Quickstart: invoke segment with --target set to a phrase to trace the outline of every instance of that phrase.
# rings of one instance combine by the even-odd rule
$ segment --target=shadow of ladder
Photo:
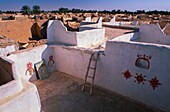
[[[99,51],[97,52],[93,52],[91,55],[90,60],[88,65],[87,70],[85,77],[85,82],[83,83],[82,90],[83,92],[85,89],[85,87],[90,87],[90,94],[91,96],[93,91],[94,85],[94,81],[96,72],[98,57],[99,59],[100,52],[101,52],[103,51]],[[93,73],[91,77],[89,74],[89,71],[92,70]],[[93,81],[90,83],[86,80],[89,78]],[[94,62],[94,66],[92,66],[92,62]]]

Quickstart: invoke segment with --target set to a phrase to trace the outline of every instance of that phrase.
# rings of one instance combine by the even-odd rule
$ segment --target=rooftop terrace
[[[167,112],[170,112],[170,106],[169,108],[170,100],[168,98],[170,94],[170,88],[169,84],[170,76],[168,75],[170,66],[169,62],[170,48],[165,42],[170,42],[161,37],[163,34],[159,28],[153,26],[143,25],[144,30],[139,29],[139,32],[133,32],[133,30],[116,30],[107,28],[108,32],[106,34],[104,29],[96,29],[77,32],[73,32],[67,31],[66,27],[59,21],[55,20],[50,22],[47,32],[47,44],[32,48],[11,53],[5,57],[4,57],[2,61],[11,60],[12,71],[19,79],[27,81],[31,88],[24,92],[16,102],[16,97],[11,100],[9,106],[9,102],[5,102],[2,106],[0,104],[0,111],[4,109],[9,110],[7,112],[11,112],[8,107],[11,105],[19,112],[39,112],[41,109],[45,112],[114,112],[161,112],[160,110]],[[101,54],[97,60],[97,65],[94,84],[96,86],[92,96],[89,95],[89,90],[82,92],[81,89],[87,71],[87,67],[93,54],[98,55],[101,51],[104,55]],[[50,77],[44,80],[37,80],[38,78],[42,79],[50,74]],[[91,48],[96,44],[100,46],[95,49]],[[9,86],[10,82],[1,86],[2,87]],[[159,33],[160,35],[154,36],[152,40],[150,37]],[[40,95],[40,100],[37,90],[38,87]],[[29,81],[33,81],[35,85],[31,84]],[[91,76],[93,72],[89,72],[89,76]],[[149,31],[159,31],[155,33]],[[23,97],[27,99],[23,101]],[[151,28],[153,30],[146,30]],[[142,41],[135,41],[138,39]],[[90,67],[92,68],[94,63]],[[90,82],[90,79],[86,80]],[[2,93],[0,96],[4,94],[0,91]],[[31,91],[30,93],[26,91]]]
[[[44,80],[38,80],[33,82],[37,87],[39,92],[41,101],[42,107],[43,112],[163,112],[158,110],[157,110],[140,103],[129,99],[129,98],[124,97],[117,94],[101,88],[96,87],[95,86],[94,91],[92,96],[89,95],[89,91],[87,88],[84,93],[81,90],[82,85],[84,81],[83,80],[61,72],[57,71],[50,73],[51,76],[48,78]]]

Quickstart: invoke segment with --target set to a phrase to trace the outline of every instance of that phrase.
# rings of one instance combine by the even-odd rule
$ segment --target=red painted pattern
[[[134,82],[137,82],[138,84],[143,83],[141,84],[145,84],[146,79],[144,78],[147,76],[140,74],[136,73],[135,80]]]
[[[139,60],[143,60],[147,62],[148,66],[147,64],[147,69],[151,68],[150,67],[150,62],[151,56],[148,56],[144,54],[145,55],[139,55],[138,53],[137,58],[135,62],[135,66],[138,66],[137,63]]]
[[[50,67],[55,63],[53,59],[53,56],[51,54],[49,57],[48,66]]]
[[[26,66],[27,66],[27,69],[25,73],[26,75],[30,74],[28,75],[33,75],[34,71],[33,67],[31,66],[33,66],[32,62],[28,62]]]
[[[132,76],[130,72],[128,71],[130,70],[126,70],[126,71],[122,73],[126,79],[126,80],[131,78]]]
[[[28,62],[27,65],[27,69],[32,68],[32,62]]]
[[[160,81],[156,78],[156,76],[150,80],[147,81],[149,81],[151,86],[152,86],[153,90],[156,90],[154,89],[160,85],[162,84],[158,82]]]

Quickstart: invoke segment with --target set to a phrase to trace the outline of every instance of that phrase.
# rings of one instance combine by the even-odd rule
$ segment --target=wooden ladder
[[[92,93],[94,86],[94,82],[95,76],[97,65],[97,61],[99,57],[101,51],[97,51],[99,52],[93,52],[91,55],[90,60],[88,65],[87,70],[85,77],[85,81],[82,87],[82,91],[86,90],[85,89],[85,87],[90,87],[90,95],[92,95]],[[89,71],[92,70],[93,72],[92,76],[89,75]],[[89,78],[93,81],[90,83],[88,83],[87,80]],[[94,62],[94,66],[92,68],[92,62]]]

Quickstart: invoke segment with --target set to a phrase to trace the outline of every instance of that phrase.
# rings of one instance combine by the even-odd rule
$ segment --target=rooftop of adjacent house
[[[0,47],[4,47],[15,44],[16,42],[12,39],[8,38],[5,36],[0,36]]]
[[[105,90],[101,88],[95,87],[92,96],[89,95],[89,91],[88,87],[84,92],[81,91],[82,85],[84,81],[80,79],[64,73],[57,71],[50,73],[51,76],[48,78],[44,80],[38,80],[33,82],[37,87],[39,92],[42,105],[42,108],[43,112],[160,112],[162,111],[147,106],[138,102],[136,102],[125,97],[119,95],[115,93]]]
[[[108,39],[113,39],[117,37],[125,34],[134,32],[134,30],[128,29],[124,29],[114,28],[108,27],[104,27],[106,32],[105,33],[105,37]]]
[[[102,27],[105,28],[105,38],[106,39],[102,40],[96,44],[90,47],[92,48],[96,48],[101,45],[106,43],[107,40],[111,40],[119,36],[130,33],[132,33],[136,30],[129,29],[125,29],[113,28],[105,26]]]

